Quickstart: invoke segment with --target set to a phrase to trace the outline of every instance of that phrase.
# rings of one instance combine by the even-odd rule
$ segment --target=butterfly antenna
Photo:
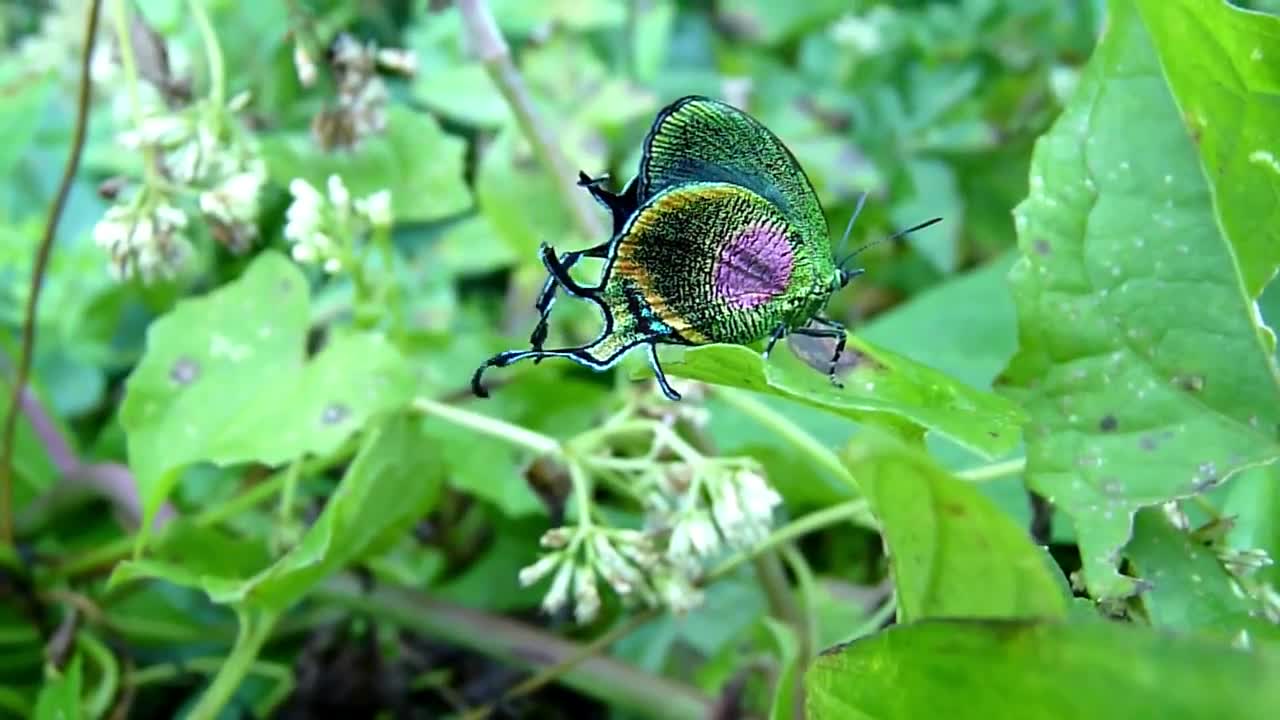
[[[853,251],[838,262],[838,267],[843,267],[850,260],[862,252],[876,245],[886,242],[891,242],[909,234],[928,227],[942,221],[942,217],[935,217],[928,220],[898,232],[889,237],[867,243]]]
[[[855,209],[848,222],[838,247],[837,254],[844,251],[845,248],[855,222],[862,211],[869,193],[865,191],[859,196]]]

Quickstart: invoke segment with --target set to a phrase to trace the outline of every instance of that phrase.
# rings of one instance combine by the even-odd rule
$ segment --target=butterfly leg
[[[651,342],[649,345],[648,357],[650,366],[654,373],[660,388],[665,396],[670,400],[677,401],[681,399],[681,395],[671,387],[661,366],[657,352],[657,344]]]
[[[553,274],[544,283],[535,306],[541,316],[530,337],[530,342],[534,350],[541,350],[547,337],[550,312],[556,298],[559,282]],[[566,253],[556,260],[557,264],[563,267],[566,272],[583,257],[607,257],[608,243],[581,251],[573,251]]]
[[[472,393],[478,397],[485,398],[490,395],[481,383],[484,372],[490,367],[506,367],[522,360],[529,359],[539,360],[550,357],[564,357],[596,370],[606,370],[612,363],[603,363],[587,353],[585,347],[548,350],[512,350],[499,353],[491,357],[476,369],[471,380]]]
[[[797,329],[796,334],[819,338],[831,338],[835,340],[834,352],[829,365],[828,376],[834,386],[843,387],[843,385],[836,377],[838,362],[843,354],[847,341],[847,334],[845,326],[839,322],[824,318],[815,317],[813,321],[826,327],[808,327]]]
[[[602,187],[603,183],[610,177],[606,174],[596,178],[592,178],[580,170],[577,184],[587,190],[597,202],[610,211],[613,225],[612,233],[615,237],[622,229],[630,217],[638,207],[638,187],[635,179],[629,182],[620,194],[616,194],[607,190]]]
[[[785,323],[779,325],[771,334],[762,354],[765,359],[767,359],[778,341],[782,339],[787,334],[788,328]]]

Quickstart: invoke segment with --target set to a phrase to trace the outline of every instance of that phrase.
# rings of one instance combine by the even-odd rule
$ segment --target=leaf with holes
[[[937,617],[1016,617],[1049,619],[1065,617],[1070,590],[1047,554],[1033,544],[1026,530],[1019,526],[973,486],[949,474],[924,453],[884,434],[866,432],[859,434],[846,456],[846,463],[871,505],[881,526],[897,592],[900,619],[905,622]]]
[[[182,302],[148,329],[146,353],[128,380],[120,417],[128,438],[129,461],[138,481],[147,519],[151,517],[170,492],[178,471],[190,464],[203,461],[222,465],[242,462],[283,463],[306,454],[323,455],[332,451],[374,414],[406,402],[411,391],[411,377],[398,352],[378,334],[337,335],[316,357],[306,357],[305,344],[310,312],[306,280],[296,266],[277,253],[262,254],[239,279],[203,297]]]
[[[827,651],[815,659],[806,676],[806,706],[808,717],[894,720],[945,717],[951,720],[1098,718],[1159,718],[1163,720],[1197,720],[1203,718],[1263,719],[1272,717],[1280,699],[1280,657],[1270,653],[1245,653],[1206,639],[1162,635],[1147,629],[1104,622],[1073,624],[951,620],[900,626]]]
[[[850,335],[842,361],[842,387],[834,386],[823,372],[816,371],[787,352],[775,352],[766,360],[758,350],[740,346],[718,345],[663,351],[663,368],[671,375],[774,394],[858,420],[900,425],[905,422],[937,433],[988,458],[1000,455],[1017,446],[1022,415],[1014,404],[994,394],[974,389],[938,371]],[[823,357],[830,357],[830,349],[823,349]]]
[[[111,578],[112,585],[139,578],[159,578],[205,591],[213,601],[276,614],[287,609],[323,579],[347,565],[379,551],[402,537],[408,527],[430,510],[438,497],[444,476],[433,463],[417,417],[397,413],[367,435],[339,485],[327,501],[320,516],[294,548],[261,571],[247,578],[202,573],[185,564],[151,560],[127,561],[117,566]]]
[[[1262,603],[1245,592],[1212,549],[1179,531],[1159,509],[1144,509],[1135,516],[1134,536],[1125,553],[1137,575],[1151,586],[1139,596],[1152,625],[1173,631],[1190,629],[1215,634],[1227,641],[1240,636],[1262,639],[1280,640],[1280,628],[1265,619]]]
[[[1188,129],[1175,101],[1185,100],[1177,82],[1171,95],[1149,35],[1132,3],[1116,3],[1108,31],[1061,118],[1037,144],[1032,163],[1030,196],[1015,210],[1021,257],[1010,276],[1018,309],[1020,348],[1003,377],[1032,415],[1027,430],[1028,482],[1075,520],[1087,585],[1094,596],[1115,597],[1134,592],[1136,583],[1115,571],[1120,550],[1129,539],[1133,514],[1138,508],[1201,493],[1242,469],[1280,457],[1280,392],[1272,356],[1275,341],[1256,313],[1248,278],[1272,275],[1280,259],[1280,243],[1241,254],[1223,231],[1242,191],[1235,183],[1211,183],[1221,177],[1215,165],[1204,166],[1195,144],[1222,148],[1238,141],[1239,126],[1231,118],[1268,102],[1253,90],[1240,95],[1242,105],[1203,105],[1204,116]],[[1211,43],[1198,42],[1166,57],[1173,68],[1228,62]],[[1272,124],[1273,146],[1280,146],[1280,124]],[[1221,33],[1239,32],[1240,24],[1218,28]],[[1257,23],[1280,21],[1254,16]]]

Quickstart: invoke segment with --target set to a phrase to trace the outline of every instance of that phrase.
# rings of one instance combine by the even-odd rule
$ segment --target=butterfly
[[[830,298],[864,270],[843,267],[858,251],[838,261],[832,254],[826,219],[812,184],[786,145],[759,121],[732,105],[703,96],[686,96],[661,109],[645,139],[638,174],[616,195],[603,187],[603,180],[580,173],[579,182],[612,215],[612,237],[600,245],[559,255],[545,243],[539,253],[549,275],[535,305],[541,316],[530,337],[531,349],[499,352],[478,367],[471,380],[476,396],[488,396],[481,380],[485,371],[527,359],[566,358],[596,370],[607,370],[633,349],[645,345],[650,366],[664,395],[673,400],[681,398],[666,379],[657,352],[657,345],[751,344],[767,337],[764,356],[787,334],[835,339],[828,375],[833,379],[847,339],[844,325],[821,314]],[[599,306],[605,325],[596,340],[582,346],[544,350],[549,317],[560,289]],[[603,259],[603,270],[597,284],[581,284],[570,275],[570,269],[584,257]],[[935,218],[894,235],[899,236],[941,221]],[[849,223],[850,230],[866,198],[864,193]]]

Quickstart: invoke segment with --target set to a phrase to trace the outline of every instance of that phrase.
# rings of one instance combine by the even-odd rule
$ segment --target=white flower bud
[[[374,193],[356,202],[356,210],[368,219],[373,226],[379,228],[389,227],[392,223],[391,191],[385,189]]]
[[[342,269],[342,262],[337,258],[332,257],[325,260],[323,267],[324,271],[329,274],[332,275],[339,273]]]
[[[291,255],[295,261],[301,264],[309,264],[315,262],[317,258],[314,247],[308,244],[298,243],[291,248]]]
[[[574,608],[576,621],[580,624],[588,623],[595,619],[601,606],[601,601],[598,589],[596,585],[595,573],[588,568],[579,568],[576,574],[576,579],[574,591]]]
[[[338,209],[345,209],[349,207],[351,198],[349,192],[342,179],[339,175],[334,174],[329,176],[328,181],[328,195],[331,202]]]
[[[545,577],[560,563],[563,557],[560,553],[551,553],[543,556],[532,564],[521,569],[518,574],[518,581],[522,587],[531,586]]]
[[[413,75],[417,69],[417,62],[415,53],[409,50],[397,48],[382,48],[377,51],[376,58],[378,65],[388,70],[406,75]]]
[[[576,565],[570,561],[566,561],[561,564],[541,605],[543,610],[548,614],[552,614],[564,607],[568,599],[571,582],[575,573]]]
[[[317,66],[302,43],[295,42],[293,50],[293,60],[298,79],[301,85],[305,88],[309,88],[314,85],[317,78]]]

